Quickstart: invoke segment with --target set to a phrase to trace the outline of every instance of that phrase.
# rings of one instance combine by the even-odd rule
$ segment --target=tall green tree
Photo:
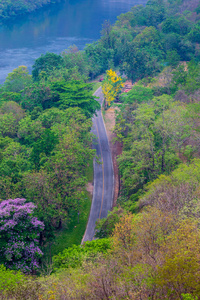
[[[65,109],[71,107],[77,107],[81,108],[84,114],[88,117],[92,117],[96,110],[100,109],[100,105],[92,94],[92,88],[91,84],[85,83],[83,81],[79,81],[73,80],[74,81],[69,81],[67,82],[63,81],[57,82],[52,85],[52,89],[57,92],[56,106],[62,109]]]

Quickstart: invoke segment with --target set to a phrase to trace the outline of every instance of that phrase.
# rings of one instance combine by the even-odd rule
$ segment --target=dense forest
[[[0,299],[137,299],[196,300],[200,298],[200,230],[199,226],[200,206],[199,190],[200,182],[200,130],[199,125],[200,103],[200,2],[195,0],[150,0],[145,7],[137,6],[127,13],[119,16],[117,22],[113,25],[106,21],[103,25],[100,41],[86,46],[84,51],[78,51],[75,45],[59,55],[48,53],[38,58],[34,63],[31,76],[25,66],[20,66],[8,75],[0,90],[0,200],[0,264]],[[117,106],[115,132],[116,140],[123,145],[122,153],[118,158],[121,187],[116,206],[107,218],[98,222],[96,239],[83,245],[71,245],[56,255],[44,266],[45,249],[63,226],[69,226],[75,219],[78,226],[77,212],[84,207],[88,165],[95,155],[91,147],[92,137],[90,133],[92,116],[100,106],[92,94],[92,81],[96,76],[104,74],[103,88],[114,75],[114,86],[122,87],[122,81],[113,70],[118,71],[132,81],[134,87],[127,93],[117,93],[117,104],[112,96],[107,104]]]
[[[14,0],[16,1],[8,0],[1,0],[0,5],[0,20],[1,22],[13,17],[27,13],[35,10],[44,6],[44,5],[57,2],[57,0]]]
[[[53,82],[33,81],[26,68],[22,66],[9,74],[1,90],[0,128],[1,136],[0,140],[1,154],[0,169],[1,174],[0,187],[1,199],[25,199],[36,205],[35,215],[43,222],[45,229],[40,235],[40,244],[54,236],[54,232],[69,224],[82,209],[86,197],[85,192],[85,186],[87,182],[87,172],[88,166],[94,155],[94,151],[91,147],[92,138],[90,131],[92,123],[91,117],[99,107],[99,103],[92,97],[91,85],[81,80],[77,80],[75,72],[68,81],[61,80]],[[5,262],[11,259],[5,255],[0,258]],[[12,263],[16,263],[17,259],[13,253]],[[10,239],[4,231],[5,239]],[[24,207],[24,213],[29,214]],[[5,218],[2,224],[7,222]],[[7,205],[1,208],[6,209]]]

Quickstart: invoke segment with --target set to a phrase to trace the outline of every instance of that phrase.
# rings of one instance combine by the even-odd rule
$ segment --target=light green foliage
[[[64,268],[77,268],[82,265],[85,260],[94,258],[98,256],[98,254],[106,254],[107,250],[111,248],[111,243],[110,239],[102,238],[104,239],[99,239],[84,243],[84,245],[80,246],[73,245],[73,246],[66,249],[64,251],[53,257],[53,266],[55,270],[58,270]]]
[[[38,119],[39,122],[41,122],[41,125],[47,129],[52,127],[57,124],[63,123],[66,124],[69,122],[69,118],[67,118],[68,112],[66,111],[61,111],[60,109],[56,108],[52,108],[47,110],[46,110],[41,114],[39,114]],[[77,112],[78,114],[78,109]]]
[[[24,112],[20,106],[14,102],[12,101],[8,101],[10,102],[6,102],[1,106],[0,113],[0,132],[3,137],[4,137],[8,136],[12,138],[16,137],[19,124],[20,120],[24,117]]]
[[[11,113],[7,114],[5,114],[0,116],[0,130],[1,134],[3,137],[8,136],[12,138],[14,138],[16,136],[17,130],[17,123],[15,119],[13,118],[13,114]]]
[[[173,172],[173,177],[179,182],[187,183],[192,185],[193,184],[195,185],[200,182],[200,176],[199,169],[200,163],[199,159],[194,159],[192,163],[189,165],[184,164],[180,165],[178,169]]]
[[[141,47],[143,48],[148,47],[148,51],[149,50],[154,48],[155,50],[160,48],[161,49],[162,47],[160,43],[160,40],[159,33],[156,29],[155,27],[151,26],[150,27],[146,27],[142,32],[135,37],[134,42],[137,47]]]
[[[172,81],[175,85],[176,86],[183,85],[183,87],[186,81],[187,75],[187,74],[185,70],[185,68],[183,64],[180,64],[177,68],[175,71],[174,69]]]
[[[10,295],[11,296],[19,287],[21,285],[24,283],[26,278],[25,277],[22,273],[18,271],[14,271],[7,269],[2,265],[0,265],[0,296],[4,299],[3,297],[7,295],[7,296]]]
[[[31,79],[32,81],[31,74],[30,76],[26,66],[19,66],[19,67],[15,69],[10,73],[8,75],[6,78],[5,82],[4,87],[5,90],[10,92],[17,93],[24,89],[27,85],[31,84]]]
[[[0,265],[0,296],[2,300],[7,299],[25,300],[28,299],[33,300],[37,298],[42,291],[41,284],[36,278],[34,281],[34,278],[30,276],[26,276],[19,271],[15,271],[7,269],[2,265]]]
[[[200,39],[200,24],[199,22],[193,26],[188,35],[189,39],[193,42],[199,43]]]
[[[14,140],[7,137],[1,139],[1,144],[0,149],[1,147],[0,166],[0,194],[1,199],[5,199],[14,198],[16,194],[21,195],[21,185],[20,183],[22,178],[22,174],[33,167],[33,166],[29,159],[30,157],[30,149],[19,143],[14,141]]]
[[[125,93],[120,96],[120,101],[121,101],[127,104],[136,103],[146,102],[150,101],[153,97],[153,93],[151,89],[149,88],[137,85],[136,86],[132,86],[134,87],[126,94]]]
[[[41,136],[44,130],[40,120],[36,119],[37,120],[31,120],[31,117],[28,115],[19,122],[18,134],[17,134],[19,139],[22,144],[27,144],[31,145],[38,140]]]
[[[30,149],[29,149],[17,142],[11,141],[8,146],[4,148],[3,155],[0,166],[0,169],[1,175],[8,176],[12,177],[15,182],[16,182],[21,179],[20,178],[22,174],[22,172],[27,171],[32,165],[30,161],[29,160],[30,153]]]
[[[193,93],[199,89],[200,68],[199,64],[193,61],[190,62],[186,65],[188,66],[180,65],[179,65],[175,71],[173,73],[172,84],[175,86],[172,86],[172,90],[174,88],[177,90],[179,88],[183,89],[188,95],[192,95]]]
[[[15,101],[16,103],[20,102],[21,97],[20,93],[5,91],[3,91],[5,90],[1,88],[0,91],[0,107],[4,102],[11,101]]]
[[[95,236],[98,238],[106,238],[112,235],[113,232],[115,227],[116,223],[118,223],[123,213],[123,210],[120,208],[115,208],[110,212],[109,212],[107,217],[97,221],[96,228],[96,232]]]
[[[183,300],[198,300],[198,297],[197,296],[193,296],[190,294],[182,294],[182,296]]]
[[[142,188],[144,184],[154,179],[160,174],[164,172],[169,173],[180,163],[181,156],[184,155],[190,159],[195,150],[193,146],[189,147],[185,145],[185,141],[192,137],[192,128],[194,120],[186,107],[174,102],[170,96],[166,95],[163,95],[159,97],[155,97],[148,103],[137,105],[132,113],[132,119],[123,120],[124,116],[126,119],[125,111],[121,112],[122,119],[118,120],[123,123],[120,130],[119,124],[116,128],[119,137],[119,131],[123,134],[124,128],[123,121],[127,122],[128,134],[123,138],[124,146],[124,150],[122,154],[118,159],[120,171],[124,189],[129,196]]]

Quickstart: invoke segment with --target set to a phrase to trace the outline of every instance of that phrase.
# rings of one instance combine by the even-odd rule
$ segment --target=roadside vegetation
[[[91,178],[91,162],[94,156],[94,152],[91,148],[92,138],[90,131],[92,123],[91,117],[100,106],[92,95],[92,85],[87,83],[83,79],[78,79],[76,74],[67,81],[61,79],[39,80],[28,74],[26,67],[21,66],[9,74],[0,92],[0,144],[1,150],[0,171],[1,175],[0,184],[0,199],[7,199],[24,198],[28,203],[32,203],[36,206],[34,214],[45,226],[40,234],[40,246],[44,253],[44,257],[57,253],[69,245],[69,239],[73,243],[80,243],[86,226],[89,213],[91,200],[86,191],[86,185]],[[18,260],[17,254],[7,255],[1,256],[1,261],[10,267],[10,261]],[[53,246],[54,242],[60,243],[56,250]],[[1,231],[3,228],[3,220],[0,219]],[[2,254],[5,250],[6,244],[2,248]],[[61,242],[58,241],[61,234]],[[23,242],[15,240],[16,243]]]
[[[13,228],[19,224],[13,221],[13,214],[9,216],[0,211],[0,229],[2,262],[6,266],[0,266],[0,295],[2,299],[113,299],[196,300],[200,298],[200,267],[199,263],[200,243],[199,221],[200,213],[199,197],[200,175],[200,154],[199,150],[200,134],[199,126],[200,102],[200,57],[199,53],[200,33],[199,16],[200,10],[199,1],[172,0],[174,1],[150,0],[145,7],[137,6],[127,13],[119,16],[118,20],[112,27],[107,21],[103,26],[101,39],[97,42],[86,46],[85,50],[81,52],[74,46],[59,55],[48,53],[35,60],[32,75],[28,74],[26,67],[22,66],[10,73],[0,91],[0,146],[2,150],[0,160],[0,199],[4,200],[0,204],[4,206],[6,199],[26,198],[25,205],[34,205],[34,209],[29,214],[30,218],[36,218],[40,225],[37,231],[39,235],[35,242],[37,247],[48,249],[55,236],[59,241],[59,235],[63,229],[64,236],[71,242],[59,253],[55,253],[52,245],[53,257],[46,266],[42,255],[36,259],[40,267],[40,277],[36,267],[25,272],[18,263],[23,252],[14,252],[10,238],[7,234],[8,225]],[[106,87],[112,82],[122,84],[120,77],[113,71],[116,67],[135,84],[129,92],[118,95],[118,89],[114,91],[119,100],[115,129],[116,139],[123,144],[123,152],[118,158],[121,188],[116,207],[109,213],[107,218],[98,221],[96,240],[78,246],[76,240],[67,236],[72,228],[79,228],[78,211],[82,216],[87,204],[85,190],[89,164],[94,155],[91,145],[91,118],[99,105],[92,95],[92,85],[87,83],[107,71],[102,84]],[[19,241],[31,239],[25,230]],[[10,253],[5,253],[6,243],[10,246]],[[110,97],[108,103],[114,102]]]

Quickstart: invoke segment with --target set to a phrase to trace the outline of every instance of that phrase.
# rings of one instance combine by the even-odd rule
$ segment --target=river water
[[[39,57],[42,53],[51,52],[59,54],[70,46],[75,44],[81,51],[86,44],[95,41],[100,37],[100,33],[104,20],[108,20],[112,23],[116,22],[117,16],[130,10],[132,6],[140,4],[145,4],[147,0],[62,0],[61,3],[52,5],[35,12],[19,18],[0,28],[0,83],[3,83],[8,73],[20,65],[24,65],[31,69],[35,59]]]

